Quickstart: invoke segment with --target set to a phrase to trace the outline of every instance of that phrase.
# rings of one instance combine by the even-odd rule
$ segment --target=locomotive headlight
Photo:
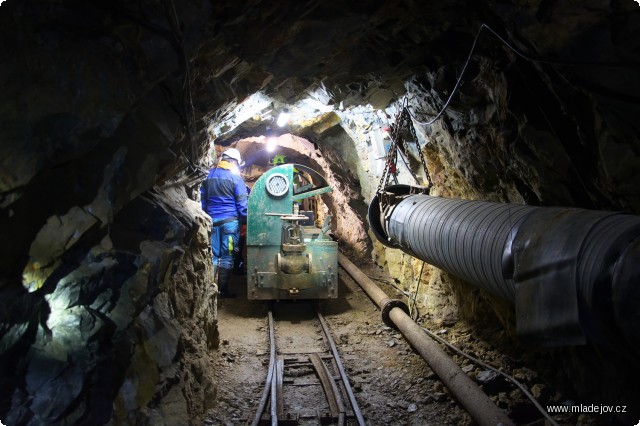
[[[265,188],[269,194],[275,197],[279,197],[285,194],[289,191],[289,180],[284,174],[280,173],[275,173],[268,177],[265,183]]]
[[[269,137],[267,140],[267,146],[266,148],[268,152],[273,152],[276,148],[278,146],[277,141],[277,139],[273,137]]]

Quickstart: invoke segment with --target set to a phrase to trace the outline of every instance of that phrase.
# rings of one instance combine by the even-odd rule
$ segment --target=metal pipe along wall
[[[445,385],[468,412],[478,425],[487,426],[501,425],[505,426],[513,424],[508,417],[461,369],[444,351],[438,344],[434,341],[399,307],[392,307],[388,313],[392,325],[398,329],[405,338],[429,365]],[[384,292],[378,287],[361,271],[343,255],[339,253],[339,263],[365,292],[380,309],[384,311],[384,305],[390,300]]]
[[[640,291],[638,287],[640,272],[640,218],[634,215],[569,208],[549,208],[510,204],[450,199],[410,193],[409,187],[398,185],[388,188],[388,196],[376,196],[369,207],[369,222],[373,233],[385,245],[399,249],[507,300],[515,305],[518,333],[528,337],[530,341],[547,346],[581,344],[587,339],[619,349],[640,351],[640,333],[635,325],[640,321]]]

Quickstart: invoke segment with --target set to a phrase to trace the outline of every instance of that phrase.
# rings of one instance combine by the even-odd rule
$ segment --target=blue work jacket
[[[203,210],[211,217],[214,222],[235,217],[242,223],[246,222],[247,212],[247,189],[243,180],[239,175],[232,172],[233,165],[226,161],[220,161],[217,167],[212,168],[207,177],[203,182],[201,188],[201,200]]]

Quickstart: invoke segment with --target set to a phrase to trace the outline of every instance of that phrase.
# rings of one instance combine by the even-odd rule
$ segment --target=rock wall
[[[207,219],[198,204],[188,199],[181,185],[162,187],[199,156],[181,92],[187,74],[183,61],[190,42],[175,43],[174,34],[159,31],[159,26],[170,28],[171,14],[159,7],[141,11],[116,2],[108,5],[77,2],[38,3],[9,1],[0,6],[0,138],[2,145],[0,164],[0,419],[7,424],[186,424],[196,422],[216,393],[208,363],[208,351],[217,345],[215,290],[212,281]],[[201,14],[193,13],[191,23],[197,26]]]
[[[191,195],[200,160],[208,148],[202,123],[221,122],[233,105],[260,89],[282,102],[291,100],[322,80],[334,103],[364,109],[369,102],[379,108],[400,95],[407,80],[417,121],[427,120],[445,104],[481,23],[488,23],[520,50],[559,62],[577,59],[589,63],[578,66],[527,61],[485,30],[461,87],[441,120],[429,127],[417,125],[438,195],[640,212],[638,104],[638,15],[634,1],[567,3],[546,0],[499,2],[452,1],[426,6],[420,2],[264,2],[188,1],[36,2],[6,0],[0,10],[0,276],[0,419],[12,423],[158,423],[163,416],[176,423],[196,420],[216,392],[207,367],[207,350],[216,345],[215,316],[206,249],[206,219],[178,187],[161,189],[164,184],[184,177]],[[353,136],[361,132],[342,116],[342,129],[356,142],[347,149],[343,132],[328,130],[323,154],[334,163],[365,154],[367,163],[346,165],[348,172],[338,177],[335,185],[345,196],[335,202],[354,204],[343,224],[362,223],[360,200],[369,200],[377,182],[377,165],[370,139]],[[435,270],[424,272],[426,302],[448,309],[446,316],[474,315],[485,296]],[[419,272],[417,264],[376,251],[380,262],[387,260],[393,273],[409,284]],[[366,237],[358,232],[350,236],[356,248],[367,247]]]
[[[579,207],[589,209],[640,213],[637,188],[631,191],[629,182],[637,180],[640,167],[637,154],[640,143],[636,123],[613,118],[612,98],[604,98],[573,85],[554,71],[516,60],[499,68],[494,58],[480,57],[455,98],[463,100],[453,102],[439,121],[427,126],[421,124],[437,113],[446,100],[438,82],[448,71],[443,69],[426,75],[423,80],[410,80],[407,85],[412,111],[424,112],[415,115],[413,121],[428,161],[429,170],[435,184],[432,195],[473,200],[477,199],[535,205]],[[427,265],[420,277],[421,262],[396,251],[375,245],[374,260],[388,269],[405,290],[416,291],[418,276],[421,282],[418,299],[424,312],[445,326],[462,319],[475,324],[490,324],[499,321],[510,336],[511,343],[523,351],[533,351],[539,358],[538,367],[549,380],[563,384],[584,401],[627,405],[634,414],[623,416],[627,422],[637,414],[632,402],[637,398],[637,391],[620,392],[619,388],[631,389],[639,373],[635,366],[629,369],[614,367],[628,364],[630,354],[616,353],[607,348],[590,344],[583,347],[547,349],[531,346],[515,336],[513,307],[485,291],[474,287],[445,272]],[[636,109],[619,95],[614,103]],[[560,362],[563,366],[562,373],[555,374],[551,365]],[[610,167],[614,156],[619,167]]]
[[[64,255],[50,277],[33,292],[15,291],[10,306],[5,305],[3,311],[12,315],[3,322],[2,353],[2,419],[10,424],[39,424],[68,423],[105,424],[113,418],[114,424],[191,424],[216,396],[208,351],[217,346],[216,306],[209,244],[208,219],[197,203],[187,198],[182,188],[148,191],[119,212],[108,229],[93,229],[92,238],[78,244]]]

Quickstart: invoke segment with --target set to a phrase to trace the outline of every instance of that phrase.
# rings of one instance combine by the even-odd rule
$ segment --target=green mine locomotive
[[[323,214],[317,207],[316,196],[333,191],[326,181],[318,172],[300,164],[285,164],[270,169],[256,181],[249,196],[246,240],[247,254],[247,289],[248,299],[272,300],[291,299],[320,299],[337,297],[338,259],[337,243],[329,235],[331,215],[327,215],[322,224],[318,216]]]

